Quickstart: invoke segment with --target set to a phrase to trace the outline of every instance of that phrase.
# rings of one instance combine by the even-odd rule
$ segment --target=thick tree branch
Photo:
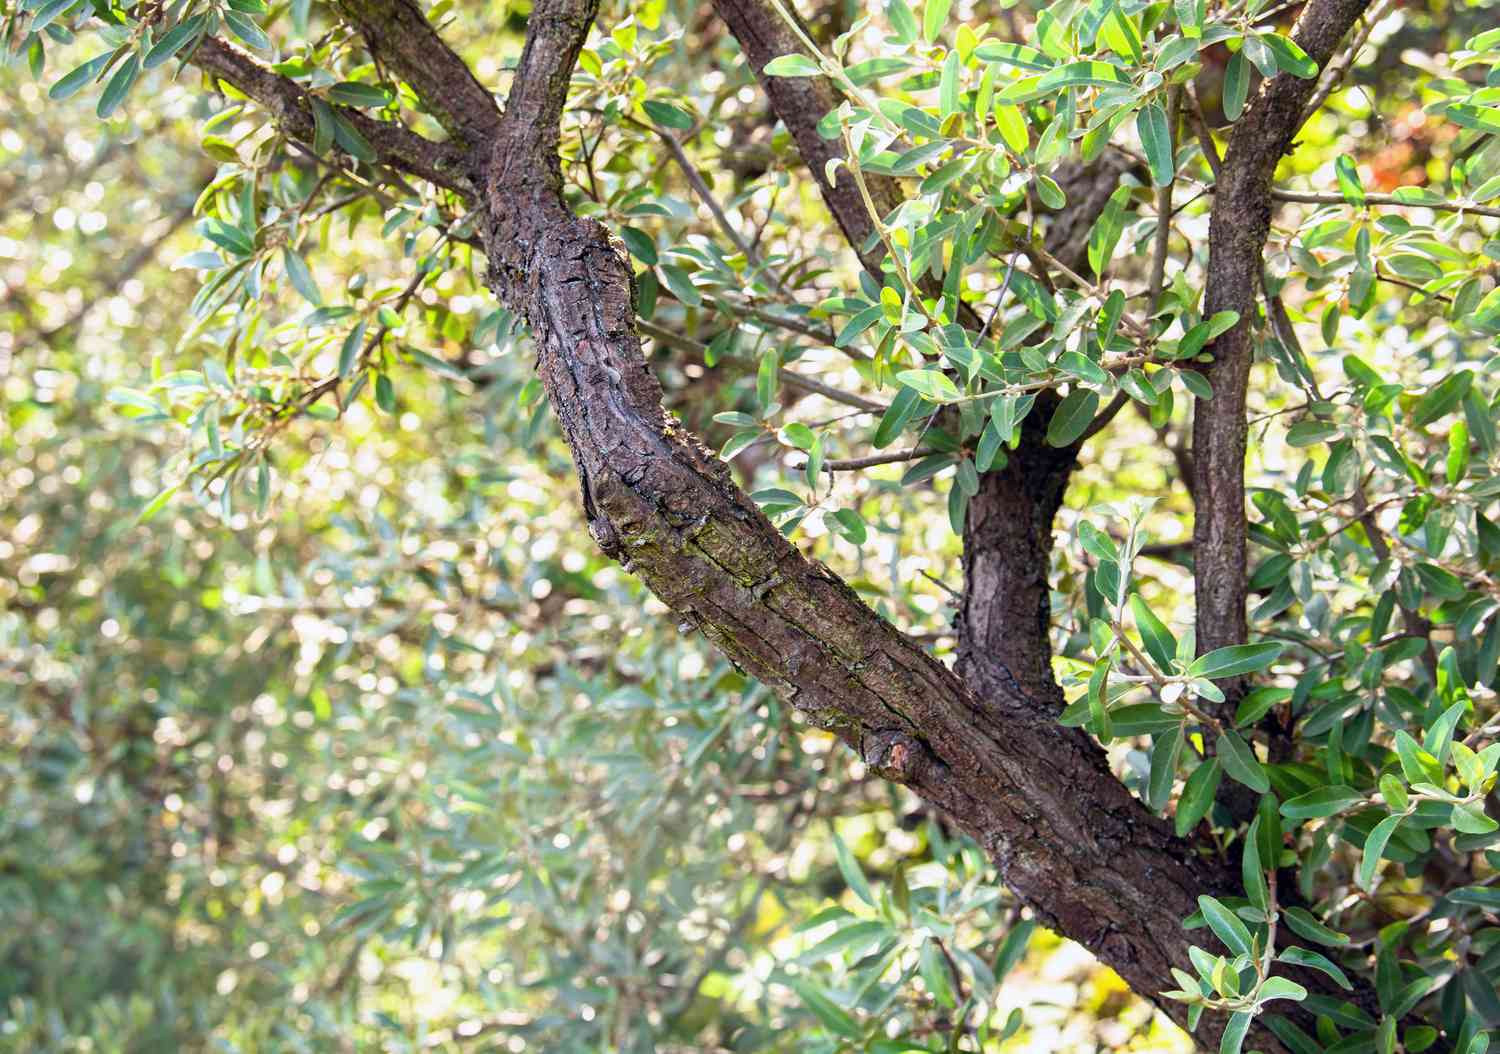
[[[476,147],[489,142],[499,127],[500,111],[491,92],[480,83],[469,67],[438,35],[414,0],[339,0],[338,7],[359,30],[371,54],[413,88],[425,107],[450,135],[467,145]]]
[[[540,373],[577,464],[591,532],[605,552],[621,560],[685,621],[819,726],[835,730],[878,775],[907,784],[974,835],[997,863],[1009,887],[1055,929],[1086,944],[1144,995],[1172,984],[1168,966],[1184,964],[1193,936],[1179,926],[1200,892],[1234,888],[1235,875],[1197,856],[1145,810],[1111,774],[1101,751],[1083,733],[1062,731],[1014,678],[981,701],[952,673],[862,603],[850,588],[827,569],[802,557],[733,482],[726,467],[661,411],[661,389],[645,364],[634,322],[629,265],[600,224],[571,216],[563,201],[556,151],[559,115],[596,0],[548,0],[538,3],[493,156],[485,233],[494,292],[531,322]],[[1223,1022],[1208,1021],[1199,1033],[1209,1039]],[[1281,1049],[1269,1036],[1259,1038],[1263,1049]]]
[[[297,83],[262,66],[244,51],[218,38],[204,38],[191,53],[189,61],[209,75],[228,84],[258,103],[277,123],[285,134],[305,145],[314,143],[315,125],[308,93]],[[338,107],[339,114],[365,138],[383,163],[469,198],[474,194],[465,153],[452,145],[432,142],[398,125],[372,119],[356,110]]]
[[[1253,349],[1252,327],[1264,245],[1271,221],[1272,179],[1278,162],[1291,145],[1317,81],[1283,73],[1265,82],[1249,109],[1234,126],[1219,173],[1210,227],[1210,253],[1204,314],[1238,311],[1240,321],[1210,346],[1213,362],[1204,371],[1215,392],[1213,400],[1196,402],[1193,428],[1192,491],[1196,507],[1194,534],[1197,645],[1201,653],[1247,640],[1246,589],[1247,523],[1245,505],[1244,467],[1247,439],[1246,394]],[[1345,35],[1368,5],[1369,0],[1313,0],[1304,9],[1293,31],[1294,40],[1323,68]],[[1238,695],[1237,686],[1228,684],[1231,709]]]

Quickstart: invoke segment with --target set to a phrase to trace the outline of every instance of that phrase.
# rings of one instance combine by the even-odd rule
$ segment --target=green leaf
[[[1210,758],[1198,766],[1186,782],[1176,810],[1174,825],[1178,837],[1185,837],[1207,813],[1214,801],[1214,797],[1222,777],[1222,770],[1218,758]]]
[[[810,450],[816,440],[816,435],[808,426],[799,422],[792,422],[782,428],[782,435],[786,442],[799,449],[805,451]]]
[[[673,104],[657,100],[647,100],[641,104],[646,114],[659,126],[687,131],[694,127],[695,121],[692,114]],[[802,56],[786,56],[798,58]],[[771,64],[767,64],[768,71]],[[772,63],[782,60],[778,59]]]
[[[1250,745],[1235,731],[1225,731],[1217,739],[1216,752],[1229,776],[1262,795],[1270,790],[1270,783],[1265,771]]]
[[[757,371],[757,399],[762,412],[767,411],[775,399],[779,381],[779,370],[780,358],[778,350],[770,349],[762,354]]]
[[[1207,895],[1200,895],[1197,900],[1200,910],[1209,926],[1218,938],[1235,955],[1251,955],[1253,943],[1251,934],[1242,921],[1231,911],[1215,898]]]
[[[1246,832],[1241,859],[1242,884],[1251,903],[1264,912],[1270,909],[1269,890],[1260,856],[1260,846],[1261,818],[1258,814]]]
[[[384,89],[376,86],[353,81],[342,81],[330,87],[327,94],[332,101],[345,105],[362,108],[366,107],[383,108],[391,103],[391,94]]]
[[[940,112],[944,118],[961,111],[960,102],[959,71],[961,66],[959,53],[955,50],[949,53],[943,64],[939,86]]]
[[[1352,205],[1363,206],[1366,196],[1354,159],[1345,153],[1336,160],[1336,177],[1340,191],[1345,201]]]
[[[1176,371],[1176,376],[1190,393],[1202,401],[1210,401],[1213,397],[1213,391],[1210,383],[1200,372],[1190,369]]]
[[[832,515],[835,527],[843,537],[852,544],[858,546],[862,545],[867,541],[868,535],[867,526],[864,520],[856,510],[846,508],[835,510]]]
[[[1253,1018],[1249,1012],[1240,1011],[1232,1014],[1221,1037],[1220,1054],[1239,1054]]]
[[[1130,197],[1130,187],[1120,186],[1113,191],[1090,232],[1088,247],[1088,259],[1091,268],[1096,275],[1103,275],[1113,255],[1124,229],[1126,216],[1125,209]]]
[[[330,109],[334,142],[350,156],[362,162],[371,163],[377,160],[376,153],[368,141],[353,123],[339,111]]]
[[[110,78],[102,92],[96,108],[97,116],[102,119],[108,119],[126,98],[133,87],[140,71],[138,56],[132,55],[120,66]]]
[[[687,272],[680,266],[669,264],[662,264],[658,268],[667,287],[679,301],[690,307],[700,307],[703,301],[702,295],[696,288]]]
[[[861,1030],[853,1017],[841,1008],[810,980],[798,977],[782,977],[782,983],[796,992],[804,1004],[825,1027],[837,1034],[849,1039],[858,1039],[861,1035]]]
[[[1150,755],[1147,802],[1153,812],[1161,813],[1168,801],[1182,747],[1181,729],[1177,726],[1157,736]]]
[[[1280,952],[1277,957],[1279,961],[1320,971],[1332,979],[1346,990],[1352,990],[1352,985],[1342,970],[1324,955],[1301,947],[1290,947]]]
[[[325,156],[332,147],[335,137],[336,120],[332,108],[322,99],[314,97],[311,102],[315,126],[313,148],[315,154],[320,157]]]
[[[1431,389],[1418,401],[1411,414],[1413,422],[1423,428],[1457,408],[1472,385],[1474,374],[1468,370],[1461,370],[1449,376]]]
[[[1286,999],[1294,1001],[1300,1001],[1306,998],[1308,994],[1307,989],[1288,978],[1277,976],[1273,976],[1266,979],[1260,990],[1259,1002],[1263,1003],[1276,999]]]
[[[1283,644],[1264,642],[1256,644],[1235,645],[1210,652],[1195,659],[1188,668],[1187,672],[1189,676],[1216,679],[1243,675],[1261,670],[1270,666],[1282,652]]]
[[[1452,827],[1461,833],[1479,835],[1488,834],[1500,828],[1500,823],[1487,815],[1479,805],[1469,803],[1452,806]]]
[[[1165,187],[1172,183],[1175,176],[1175,164],[1171,132],[1166,112],[1159,103],[1152,102],[1138,112],[1136,120],[1136,130],[1141,139],[1151,173],[1154,186]]]
[[[1049,176],[1042,174],[1036,174],[1034,182],[1039,198],[1046,207],[1056,210],[1064,209],[1067,200],[1065,193],[1059,184]]]
[[[1002,943],[994,964],[993,971],[997,983],[1001,982],[1009,972],[1024,956],[1030,937],[1037,925],[1033,920],[1025,920],[1016,922],[1006,935]]]
[[[174,484],[161,491],[145,506],[137,516],[136,523],[143,523],[152,519],[161,511],[180,488],[180,484]]]
[[[871,907],[877,906],[877,902],[857,860],[837,832],[833,830],[832,835],[835,847],[838,867],[847,885],[859,898]]]
[[[1176,640],[1164,623],[1154,614],[1138,593],[1132,593],[1130,597],[1130,607],[1147,653],[1161,671],[1170,673],[1177,648]]]
[[[885,10],[899,41],[903,44],[913,44],[918,38],[918,24],[910,8],[904,0],[885,0]]]
[[[142,63],[143,70],[151,70],[171,59],[186,45],[200,34],[206,25],[206,16],[198,15],[180,22],[160,38],[147,53]]]
[[[224,19],[235,36],[254,51],[269,52],[273,50],[272,42],[260,27],[250,18],[243,14],[231,10],[223,13]]]
[[[1046,71],[1051,69],[1057,64],[1040,51],[1023,45],[1006,42],[988,41],[977,47],[974,54],[982,61],[1002,64],[1033,71]]]
[[[346,378],[353,372],[358,360],[363,343],[366,326],[366,321],[362,319],[346,336],[342,343],[338,366],[338,373],[341,378]]]
[[[897,393],[891,404],[882,417],[872,441],[872,446],[878,449],[883,449],[891,444],[901,433],[920,407],[923,399],[915,390],[908,387],[902,387]]]
[[[1367,837],[1358,871],[1358,880],[1360,887],[1368,891],[1372,889],[1376,868],[1389,840],[1402,820],[1401,815],[1391,815],[1382,820]]]
[[[1324,925],[1305,909],[1300,907],[1289,907],[1282,910],[1283,917],[1293,931],[1304,939],[1328,946],[1335,946],[1347,944],[1351,938]]]
[[[1444,116],[1454,123],[1491,134],[1500,135],[1500,107],[1495,107],[1466,104],[1452,104],[1443,111]]]
[[[727,461],[732,459],[750,445],[762,437],[764,433],[758,430],[742,430],[731,436],[720,451],[721,458]]]
[[[1282,71],[1303,79],[1309,79],[1317,77],[1319,70],[1318,64],[1298,45],[1287,37],[1274,33],[1261,34],[1260,39],[1271,52],[1275,59],[1276,66]]]
[[[1232,122],[1238,119],[1244,108],[1247,99],[1250,79],[1248,60],[1241,50],[1232,54],[1227,65],[1223,86],[1222,105],[1226,118]]]
[[[951,1009],[957,1005],[947,964],[934,938],[930,937],[922,943],[919,953],[919,972],[928,991],[939,1005]]]
[[[619,230],[619,236],[633,256],[647,266],[655,266],[659,261],[659,256],[653,239],[643,231],[635,227],[625,226]]]
[[[59,101],[69,98],[102,73],[114,53],[106,52],[95,57],[69,72],[52,85],[48,93],[49,98],[55,101]]]
[[[1029,132],[1025,119],[1019,107],[1012,105],[997,103],[993,109],[993,115],[996,125],[1007,145],[1016,155],[1024,155],[1030,145]]]
[[[762,69],[763,75],[790,78],[799,77],[822,76],[822,70],[816,62],[807,56],[800,54],[790,54],[771,59]]]
[[[938,403],[952,402],[960,398],[960,392],[951,380],[940,371],[928,369],[899,371],[895,377],[898,381],[931,402]]]
[[[1416,742],[1406,731],[1398,729],[1393,737],[1404,776],[1409,783],[1426,782],[1441,783],[1443,778],[1441,765],[1436,758]]]
[[[950,10],[952,0],[928,0],[924,7],[923,24],[923,38],[929,43],[934,42],[945,24]]]
[[[283,250],[283,262],[288,279],[294,288],[303,298],[316,307],[322,306],[321,294],[306,263],[300,254],[287,245]]]
[[[385,413],[394,414],[397,409],[396,399],[393,386],[388,376],[384,372],[377,374],[375,381],[375,400],[378,407]]]
[[[1099,395],[1091,389],[1075,388],[1058,406],[1048,426],[1045,442],[1054,447],[1066,447],[1072,445],[1086,430],[1095,417],[1099,403]]]
[[[46,0],[34,12],[29,27],[29,33],[39,33],[60,17],[68,13],[82,2],[82,0]]]
[[[1064,88],[1088,86],[1110,87],[1131,86],[1131,79],[1112,64],[1098,61],[1085,61],[1071,63],[1049,70],[1036,85],[1036,92],[1041,96]]]
[[[1109,12],[1100,28],[1099,37],[1114,53],[1138,65],[1144,62],[1145,58],[1141,36],[1133,17],[1126,15],[1117,1],[1110,4]]]
[[[1291,819],[1323,818],[1334,815],[1355,804],[1364,800],[1364,795],[1350,787],[1342,785],[1320,787],[1284,802],[1280,809],[1281,815]]]

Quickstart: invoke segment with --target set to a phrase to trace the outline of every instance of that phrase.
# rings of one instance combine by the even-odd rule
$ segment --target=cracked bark
[[[1271,221],[1271,184],[1277,164],[1292,145],[1305,105],[1317,87],[1317,78],[1300,79],[1283,72],[1263,84],[1255,100],[1233,128],[1217,180],[1211,219],[1205,317],[1226,309],[1239,312],[1239,322],[1208,347],[1214,361],[1203,370],[1215,393],[1211,402],[1196,402],[1192,434],[1192,491],[1195,503],[1194,550],[1197,646],[1201,653],[1247,641],[1247,520],[1245,512],[1244,466],[1248,433],[1246,395],[1253,350],[1252,324],[1265,244]],[[1303,10],[1293,30],[1292,37],[1322,69],[1370,0],[1313,0]],[[1224,684],[1227,700],[1222,709],[1230,714],[1244,689],[1244,680]]]

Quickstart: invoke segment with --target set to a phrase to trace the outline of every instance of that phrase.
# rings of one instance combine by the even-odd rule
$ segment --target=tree
[[[145,510],[154,514],[181,485],[230,507],[237,486],[265,507],[278,437],[302,417],[330,418],[364,394],[393,412],[397,363],[463,371],[401,339],[402,315],[437,273],[476,266],[501,306],[470,335],[476,344],[525,323],[543,390],[574,458],[589,534],[691,629],[815,725],[835,731],[870,772],[908,787],[983,846],[1009,890],[1047,926],[1081,943],[1206,1043],[1276,1050],[1483,1048],[1496,1019],[1495,821],[1486,810],[1500,753],[1495,742],[1494,419],[1485,355],[1500,324],[1493,269],[1500,154],[1493,83],[1500,38],[1457,17],[1437,29],[1467,40],[1450,75],[1400,82],[1446,132],[1433,186],[1368,190],[1369,165],[1338,153],[1329,190],[1287,190],[1275,176],[1313,119],[1331,143],[1379,110],[1329,106],[1389,8],[1350,0],[1311,0],[1287,28],[1270,5],[1056,5],[1002,32],[950,19],[949,3],[887,4],[877,29],[859,22],[819,38],[778,0],[715,3],[863,269],[814,306],[798,296],[819,287],[797,255],[746,238],[688,152],[712,137],[689,91],[652,84],[669,44],[642,40],[658,12],[622,20],[590,48],[597,2],[538,0],[503,107],[410,0],[342,0],[313,37],[308,4],[126,10],[58,0],[12,11],[7,35],[39,68],[65,22],[100,21],[107,50],[53,83],[56,98],[100,81],[99,115],[114,114],[144,71],[175,61],[203,72],[206,86],[252,105],[211,120],[204,148],[222,164],[201,201],[205,278],[193,314],[246,355],[117,399],[136,414],[192,429],[184,470]],[[963,543],[954,664],[947,666],[787,537],[817,522],[858,550],[872,543],[865,511],[832,503],[842,473],[909,461],[903,484],[947,483],[948,523]],[[1132,404],[1162,434],[1192,501],[1193,540],[1167,552],[1192,568],[1195,628],[1175,633],[1149,601],[1145,502],[1077,518],[1073,583],[1052,588],[1053,525],[1080,456]],[[750,491],[666,411],[641,336],[704,363],[753,362],[756,412],[727,411],[725,457],[781,443],[802,482]],[[327,304],[303,247],[318,218],[373,203],[421,258],[408,285],[362,309]],[[674,220],[630,176],[658,142],[723,233],[668,256],[646,226]],[[1265,451],[1248,516],[1245,479],[1253,375],[1289,394]],[[808,1007],[836,1036],[878,1042],[878,1014],[806,987]],[[285,292],[310,302],[313,336],[267,345],[260,306]],[[839,348],[870,392],[853,393],[798,371],[799,348]],[[1373,891],[1415,881],[1431,908],[1381,929]],[[1121,781],[1100,744],[1146,736],[1144,771]],[[863,415],[810,425],[782,389]],[[836,460],[828,448],[855,435],[882,452],[907,435],[908,449]],[[223,37],[276,54],[261,18],[283,27],[288,58],[265,63]],[[1173,228],[1211,195],[1206,244]],[[921,974],[932,992],[961,976],[930,952]],[[742,337],[791,332],[797,343],[745,353]],[[1220,130],[1199,95],[1221,64]],[[1375,352],[1401,338],[1425,345],[1412,364]],[[1267,255],[1280,202],[1299,207]],[[1054,607],[1074,632],[1053,658]],[[1170,446],[1187,402],[1192,442]],[[344,322],[328,371],[311,367]]]

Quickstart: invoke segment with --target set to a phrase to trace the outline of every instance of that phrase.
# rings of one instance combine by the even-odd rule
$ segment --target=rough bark
[[[305,145],[314,142],[315,125],[308,94],[300,84],[263,67],[244,51],[218,38],[204,38],[192,50],[189,61],[210,76],[224,81],[258,102],[289,137]],[[472,156],[453,144],[435,143],[396,124],[375,120],[354,109],[339,106],[340,114],[362,134],[383,163],[469,198],[473,182]]]
[[[563,199],[558,153],[559,121],[572,71],[595,13],[598,0],[539,0],[509,100],[482,156],[427,142],[400,127],[373,122],[367,135],[386,161],[464,193],[476,189],[492,290],[528,320],[535,338],[538,368],[576,462],[590,531],[604,552],[618,559],[693,628],[817,724],[836,731],[878,775],[900,782],[949,814],[987,850],[1008,886],[1048,925],[1085,945],[1144,996],[1171,986],[1170,965],[1186,966],[1189,943],[1210,938],[1180,928],[1199,894],[1237,890],[1238,874],[1177,839],[1111,775],[1101,750],[1084,733],[1057,727],[1046,665],[1009,667],[1006,634],[975,620],[964,667],[968,684],[872,611],[832,571],[803,557],[733,483],[726,467],[665,413],[636,332],[630,263],[602,225],[572,216]],[[1001,521],[981,516],[976,551],[999,551],[1017,537],[1043,554],[1071,455],[1031,446],[1016,452],[1014,472],[992,474],[988,499],[997,514],[1021,487],[1030,507]],[[301,89],[222,43],[193,60],[265,103],[295,137],[311,138],[310,118]],[[995,589],[1017,611],[1011,625],[1045,639],[1045,560],[1041,579]],[[1199,1039],[1212,1043],[1223,1023],[1210,1017],[1198,1028]],[[1264,1051],[1284,1049],[1259,1028],[1251,1040]],[[1184,1020],[1180,1004],[1164,1005],[1171,1017]]]
[[[468,65],[445,44],[414,0],[339,0],[339,9],[358,28],[373,56],[413,88],[423,104],[450,136],[466,146],[476,148],[488,143],[498,128],[500,110],[489,90],[478,81]]]
[[[1246,113],[1235,123],[1218,176],[1211,219],[1205,316],[1228,310],[1239,312],[1239,322],[1208,347],[1214,361],[1204,371],[1215,393],[1212,401],[1196,403],[1192,437],[1192,490],[1195,503],[1194,550],[1197,643],[1200,653],[1247,641],[1247,548],[1244,471],[1248,432],[1245,397],[1253,354],[1252,328],[1264,246],[1271,221],[1271,183],[1278,162],[1291,146],[1304,108],[1317,86],[1316,78],[1302,79],[1283,73],[1265,82]],[[1370,0],[1312,0],[1303,10],[1291,35],[1306,53],[1323,68]],[[1243,685],[1226,685],[1230,708]]]
[[[1201,891],[1232,888],[1233,875],[1193,854],[1114,779],[1096,745],[1037,712],[1017,685],[981,702],[961,680],[864,605],[850,588],[823,566],[803,558],[733,483],[725,466],[662,412],[660,388],[646,366],[634,326],[629,266],[601,225],[572,217],[561,199],[556,126],[571,67],[594,9],[589,0],[562,0],[537,7],[495,150],[487,193],[491,287],[532,324],[542,378],[578,466],[591,533],[606,552],[620,559],[686,622],[816,723],[839,733],[879,775],[902,782],[950,814],[986,848],[1011,888],[1051,926],[1088,946],[1139,991],[1150,995],[1170,983],[1169,966],[1185,962],[1190,935],[1179,926]]]

